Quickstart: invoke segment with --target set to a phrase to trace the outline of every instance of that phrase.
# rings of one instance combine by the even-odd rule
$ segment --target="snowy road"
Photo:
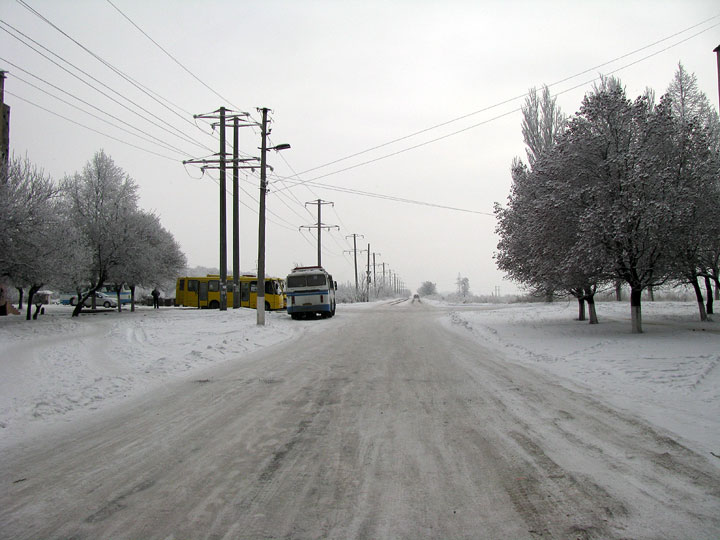
[[[257,352],[240,364],[212,368],[193,380],[173,384],[32,448],[9,448],[0,463],[0,538],[516,538],[717,538],[720,534],[720,472],[701,457],[637,419],[613,409],[539,371],[507,361],[479,347],[461,328],[455,331],[440,323],[443,309],[408,302],[337,314],[336,319],[299,323],[314,328],[299,338]]]

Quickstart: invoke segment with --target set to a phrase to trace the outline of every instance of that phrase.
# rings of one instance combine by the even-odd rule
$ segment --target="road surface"
[[[11,448],[0,460],[0,538],[232,539],[305,538],[491,538],[535,539],[636,538],[720,538],[720,469],[634,417],[618,411],[545,374],[493,355],[464,333],[441,324],[443,309],[406,301],[348,313],[340,309],[335,319],[297,322],[310,330],[299,339],[268,348],[234,365],[230,363],[137,400],[89,425],[71,427],[31,447]]]

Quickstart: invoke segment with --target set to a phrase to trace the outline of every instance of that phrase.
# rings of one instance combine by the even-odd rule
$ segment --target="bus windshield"
[[[287,286],[291,288],[307,287],[314,286],[326,286],[327,282],[324,274],[310,274],[308,275],[302,275],[288,276]]]

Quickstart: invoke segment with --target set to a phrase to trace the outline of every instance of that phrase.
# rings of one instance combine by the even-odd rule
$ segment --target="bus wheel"
[[[266,311],[270,311],[271,310],[271,306],[270,306],[269,302],[265,302],[265,309]]]
[[[291,317],[293,320],[297,320],[301,319],[301,315],[298,313],[291,313]]]
[[[71,297],[69,301],[69,303],[71,306],[75,306],[77,301],[75,297]]]
[[[210,302],[208,307],[211,309],[219,309],[220,305],[218,301],[216,300],[214,300]]]

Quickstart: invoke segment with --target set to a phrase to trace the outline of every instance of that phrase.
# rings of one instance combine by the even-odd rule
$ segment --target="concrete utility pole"
[[[716,53],[717,60],[718,82],[718,92],[719,104],[720,102],[720,45],[717,47],[712,51]]]
[[[259,220],[258,261],[257,284],[257,303],[256,307],[257,317],[257,325],[265,325],[265,303],[264,299],[265,289],[265,227],[266,193],[267,189],[266,174],[267,130],[267,122],[268,108],[258,109],[262,111],[261,136],[261,154],[260,159],[261,167],[260,190],[259,213]]]
[[[220,184],[220,257],[220,311],[227,310],[227,221],[226,210],[227,212],[226,199],[227,190],[226,183],[226,142],[225,123],[226,107],[220,107],[220,132],[219,136],[220,150],[220,176],[219,180]]]
[[[232,161],[233,165],[233,211],[234,283],[233,291],[237,290],[237,278],[239,271],[239,263],[235,264],[235,257],[239,261],[239,212],[237,173],[238,168],[256,168],[257,164],[248,165],[249,162],[257,162],[258,158],[237,158],[238,138],[237,129],[242,125],[243,127],[257,125],[249,120],[249,113],[237,113],[230,116],[227,115],[228,109],[221,106],[216,112],[192,116],[196,119],[200,118],[218,120],[219,129],[220,143],[220,151],[216,159],[196,159],[184,160],[182,164],[200,164],[203,172],[207,169],[219,169],[220,173],[219,185],[220,191],[219,213],[220,280],[220,310],[227,310],[227,203],[226,168],[227,160],[225,127],[228,119],[233,118],[235,145]],[[235,299],[240,297],[234,293],[233,302],[233,307],[239,307]]]
[[[370,249],[370,245],[368,242],[367,253],[367,260],[366,283],[367,288],[366,297],[366,301],[369,302],[370,296],[370,285],[371,281],[370,264],[370,257],[371,253]]]
[[[238,160],[239,136],[239,119],[237,115],[233,119],[233,222],[233,309],[238,309],[241,305],[241,297],[239,289],[240,258],[239,241],[239,168]]]
[[[6,76],[6,71],[0,70],[0,165],[6,165],[9,161],[9,140],[10,118],[10,107],[4,103],[4,84]]]
[[[301,226],[300,229],[305,228],[317,228],[317,266],[322,266],[322,255],[321,232],[324,229],[329,230],[336,227],[339,231],[339,226],[333,225],[326,225],[322,223],[321,216],[321,208],[323,204],[329,204],[334,206],[333,202],[317,199],[316,201],[306,202],[305,205],[312,204],[317,204],[317,222],[315,225],[305,226]]]
[[[376,255],[381,255],[381,253],[373,252],[373,264],[372,262],[373,270],[373,288],[375,293],[375,297],[377,300],[378,296],[378,283],[377,279],[376,270],[378,263],[376,263]]]
[[[355,282],[356,288],[356,300],[359,299],[359,285],[358,281],[357,258],[357,252],[358,254],[357,245],[357,236],[362,238],[365,236],[355,233],[352,234],[345,237],[348,238],[353,237],[353,251],[344,251],[346,252],[355,254],[354,255]]]

